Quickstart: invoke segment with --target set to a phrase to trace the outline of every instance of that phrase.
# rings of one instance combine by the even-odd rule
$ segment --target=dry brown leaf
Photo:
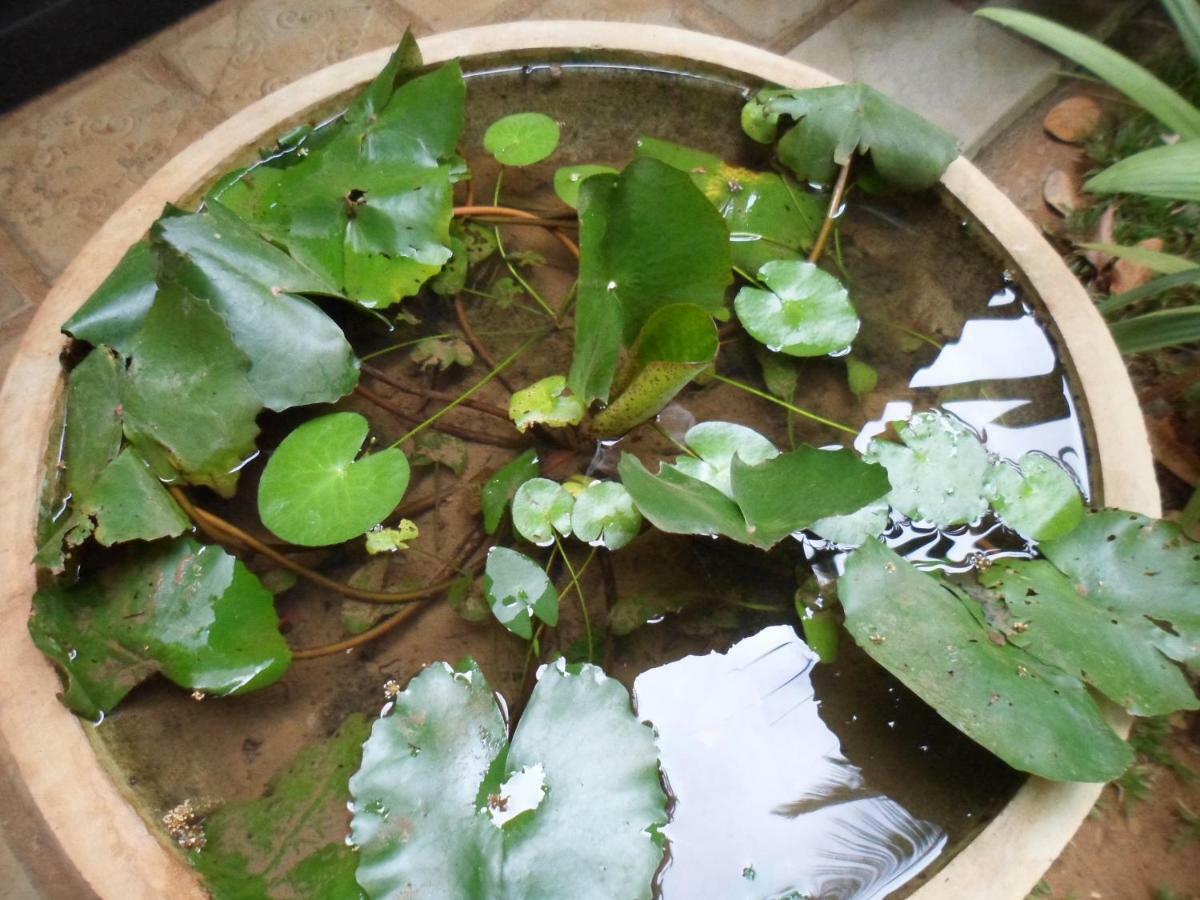
[[[1083,205],[1080,195],[1077,177],[1067,171],[1056,169],[1048,173],[1043,184],[1043,198],[1050,207],[1060,214],[1066,216]]]
[[[1099,125],[1103,115],[1102,107],[1090,97],[1080,96],[1070,98],[1061,102],[1051,109],[1044,120],[1043,126],[1048,133],[1060,141],[1074,144],[1081,143],[1093,133]]]
[[[1117,208],[1115,203],[1105,208],[1098,221],[1091,242],[1108,244],[1115,243],[1115,220]],[[1108,264],[1112,261],[1112,257],[1100,251],[1089,250],[1085,253],[1085,257],[1098,272],[1103,271]]]
[[[1156,461],[1193,488],[1200,486],[1200,455],[1188,441],[1181,439],[1171,418],[1144,417]]]

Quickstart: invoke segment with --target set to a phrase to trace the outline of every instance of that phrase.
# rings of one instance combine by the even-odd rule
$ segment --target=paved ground
[[[1039,100],[1052,88],[1060,65],[1055,58],[970,15],[977,0],[488,0],[222,0],[104,66],[0,118],[0,372],[6,365],[44,292],[95,229],[167,159],[228,115],[301,75],[344,57],[396,42],[407,26],[419,34],[491,22],[538,18],[601,18],[676,25],[746,41],[787,55],[840,76],[868,81],[952,131],[1024,209],[1039,213],[1041,178],[1063,153],[1033,127]],[[1043,0],[1004,3],[1052,13],[1094,30],[1106,30],[1133,4],[1119,0],[1081,0],[1067,4]],[[21,898],[35,895],[0,837],[0,894]],[[1023,114],[1026,118],[997,142],[996,137]]]

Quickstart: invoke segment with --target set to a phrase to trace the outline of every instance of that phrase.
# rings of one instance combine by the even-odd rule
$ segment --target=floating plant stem
[[[496,369],[496,360],[487,347],[480,339],[472,327],[460,294],[455,298],[454,305],[456,316],[464,337],[479,358],[492,369]],[[517,389],[500,373],[497,378],[511,394]]]
[[[581,248],[570,238],[558,230],[564,227],[578,227],[577,222],[565,219],[561,220],[543,218],[523,210],[498,205],[488,206],[471,206],[454,207],[454,216],[477,218],[482,217],[516,219],[549,229],[564,247],[578,260]]]
[[[711,377],[720,382],[744,391],[808,419],[842,431],[857,436],[858,431],[846,425],[824,417],[810,411],[794,405],[744,383],[725,377],[714,371],[710,373]]]
[[[564,590],[563,595],[573,587],[578,599],[585,630],[588,653],[588,661],[592,661],[594,657],[594,651],[593,634],[585,598],[580,578],[595,556],[598,548],[593,547],[583,565],[577,571],[572,564],[566,551],[557,535],[555,535],[555,545],[561,555],[570,576],[570,582]]]
[[[365,362],[368,360],[414,345],[426,340],[433,340],[451,338],[456,337],[451,333],[445,332],[428,336],[424,336],[384,347],[361,356],[359,362]]]
[[[842,166],[831,194],[829,207],[825,218],[809,256],[809,262],[817,263],[823,254],[827,244],[844,197],[854,156],[850,156]]]

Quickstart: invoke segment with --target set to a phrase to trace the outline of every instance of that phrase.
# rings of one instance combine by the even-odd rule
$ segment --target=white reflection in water
[[[978,381],[1035,377],[1051,373],[1057,365],[1055,351],[1043,329],[1031,314],[1011,319],[973,319],[965,323],[958,341],[946,344],[932,364],[917,371],[910,382],[912,388],[940,387]]]
[[[633,685],[639,716],[657,729],[662,765],[675,806],[664,832],[669,841],[669,858],[658,885],[663,898],[754,898],[807,896],[842,899],[883,897],[915,876],[941,852],[947,837],[937,825],[916,819],[896,803],[870,789],[857,769],[842,754],[838,738],[822,721],[809,674],[817,659],[789,626],[773,626],[735,644],[727,653],[690,657],[641,673]]]

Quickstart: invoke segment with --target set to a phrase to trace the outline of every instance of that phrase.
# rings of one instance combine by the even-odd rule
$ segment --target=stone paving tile
[[[976,18],[946,0],[862,0],[786,55],[843,79],[864,81],[947,129],[959,139],[967,155],[977,150],[1031,103],[1051,88],[1059,64],[1055,57],[1011,35],[994,24]]]
[[[527,17],[529,9],[537,4],[531,0],[455,0],[399,0],[399,4],[427,27],[423,30],[436,32],[463,28],[490,22],[519,20]],[[581,11],[584,4],[578,3]]]
[[[164,59],[206,98],[228,115],[303,75],[350,56],[399,41],[412,15],[391,0],[251,0],[235,4],[219,4],[154,40],[154,46]]]
[[[765,48],[780,51],[793,47],[849,7],[856,0],[756,0],[752,4],[742,0],[703,0],[706,4],[735,23],[741,34],[743,40]]]
[[[600,3],[588,3],[581,0],[546,0],[529,10],[528,18],[547,19],[557,18],[633,22],[680,27],[723,36],[744,39],[745,35],[731,20],[698,2],[689,3],[678,0],[606,0]]]
[[[8,320],[18,313],[40,302],[50,286],[33,262],[18,246],[6,230],[0,227],[0,324]]]
[[[175,153],[222,119],[220,112],[139,56],[89,74],[76,83],[54,92],[4,118],[0,130],[0,220],[33,261],[44,278],[53,280],[112,211]]]

